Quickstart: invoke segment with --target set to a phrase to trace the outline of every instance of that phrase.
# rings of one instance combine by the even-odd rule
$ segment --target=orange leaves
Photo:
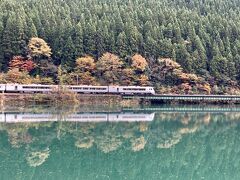
[[[132,58],[132,66],[135,70],[144,71],[148,65],[148,64],[145,58],[138,54],[135,54]]]
[[[29,72],[35,68],[36,66],[36,64],[31,60],[23,58],[25,57],[19,56],[14,56],[12,60],[11,60],[9,64],[9,68],[10,70],[18,68],[16,69],[20,69],[18,70],[23,71]]]
[[[22,68],[22,69],[27,71],[28,72],[29,72],[35,68],[36,66],[36,64],[31,60],[27,60],[23,63]]]

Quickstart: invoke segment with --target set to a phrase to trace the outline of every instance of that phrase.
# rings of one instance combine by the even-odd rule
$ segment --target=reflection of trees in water
[[[204,144],[204,142],[199,142],[199,139],[203,141],[207,136],[210,142],[209,148],[213,153],[213,157],[216,161],[220,161],[218,155],[220,153],[225,152],[228,147],[236,145],[234,140],[236,133],[228,133],[239,127],[236,121],[240,117],[240,113],[220,113],[216,114],[204,113],[162,113],[156,115],[156,120],[152,122],[114,123],[88,123],[66,122],[59,122],[19,124],[1,124],[2,129],[8,133],[9,142],[12,147],[25,147],[26,162],[33,167],[41,165],[50,156],[50,145],[56,140],[66,143],[70,138],[75,140],[73,145],[79,150],[84,149],[86,150],[95,147],[103,153],[108,153],[116,151],[120,149],[130,150],[134,152],[141,151],[146,148],[155,149],[157,148],[170,150],[178,145],[180,147],[183,140],[189,139],[186,145],[186,149],[194,150],[194,152],[188,152],[198,156],[198,153],[206,153],[206,148],[200,148],[200,151],[192,148],[197,144]],[[202,138],[193,139],[189,138],[189,134],[197,134]],[[187,158],[187,152],[186,154],[182,154],[183,158]],[[204,161],[201,157],[198,161]]]
[[[120,138],[118,137],[113,136],[109,135],[104,135],[102,136],[98,136],[96,140],[96,144],[99,150],[100,150],[105,153],[107,153],[117,150],[122,144],[122,142]]]
[[[139,151],[143,149],[144,149],[145,146],[147,142],[142,134],[141,137],[137,138],[133,139],[135,138],[131,139],[131,147],[132,151],[137,152],[135,151]]]
[[[75,146],[78,148],[83,148],[87,149],[92,147],[94,142],[94,138],[91,136],[87,136],[89,137],[82,137],[84,138],[79,137],[75,143]]]
[[[8,135],[8,139],[10,143],[13,147],[18,148],[22,147],[24,144],[28,144],[33,142],[35,137],[32,136],[29,132],[30,129],[47,128],[51,128],[52,126],[52,122],[49,122],[41,124],[39,123],[24,123],[14,124],[16,123],[10,124],[1,123],[3,129],[7,131]]]
[[[28,166],[35,167],[39,166],[44,163],[49,156],[50,155],[50,151],[49,148],[46,148],[46,149],[39,151],[27,151],[26,157],[27,163],[30,165]]]
[[[8,124],[2,124],[2,127],[7,131],[8,135],[8,140],[12,147],[15,148],[19,148],[23,147],[25,150],[25,157],[27,162],[31,167],[35,167],[39,166],[44,163],[49,156],[50,154],[49,146],[50,146],[52,142],[56,137],[56,133],[51,131],[54,126],[53,122],[46,122],[44,123],[30,123]],[[34,134],[39,131],[38,130],[42,132],[40,133]]]

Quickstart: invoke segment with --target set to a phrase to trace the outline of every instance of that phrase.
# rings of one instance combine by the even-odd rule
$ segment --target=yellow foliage
[[[51,50],[51,49],[48,45],[44,40],[40,38],[34,37],[35,38],[31,38],[31,40],[30,40],[28,45],[28,49],[31,55],[31,56],[36,57],[41,56],[45,56],[50,57],[52,53]]]
[[[96,80],[95,77],[92,76],[91,73],[87,72],[83,73],[80,73],[79,76],[80,82],[79,80],[80,84],[91,85],[95,85],[96,84]]]
[[[108,53],[104,53],[102,57],[101,57],[97,63],[97,68],[100,70],[104,71],[108,71],[115,70],[121,67],[123,63],[122,62],[119,57],[111,53],[107,52]]]
[[[82,57],[77,59],[76,62],[76,66],[77,64],[76,70],[80,69],[82,73],[83,72],[90,71],[90,72],[94,70],[95,70],[96,66],[96,65],[93,58],[90,56],[85,56],[87,57]]]
[[[144,86],[148,85],[149,81],[148,80],[148,76],[144,75],[140,75],[139,79],[138,80],[139,84],[143,86]]]
[[[188,78],[192,81],[198,81],[199,79],[197,75],[195,74],[188,74]]]
[[[28,84],[32,83],[32,79],[28,73],[23,71],[19,71],[19,69],[15,68],[16,69],[9,70],[5,75],[5,79],[7,83],[13,83]]]
[[[98,61],[96,67],[97,65],[97,72],[98,76],[101,76],[102,83],[100,84],[114,84],[119,83],[121,78],[122,66],[123,63],[119,57],[113,54],[109,53],[105,53]]]
[[[211,90],[210,84],[206,83],[201,85],[200,83],[197,87],[199,91],[200,90],[204,91],[208,94],[210,94]]]
[[[132,58],[132,67],[137,70],[144,71],[148,65],[148,64],[145,58],[138,54],[135,54]]]
[[[134,73],[132,69],[130,68],[125,68],[127,69],[123,69],[121,79],[121,84],[124,85],[133,85],[133,83],[135,79],[134,77]]]
[[[169,69],[177,69],[181,68],[181,65],[176,62],[173,60],[169,58],[163,58],[158,60],[159,64],[164,66]]]
[[[185,82],[185,81],[189,81],[190,80],[188,74],[186,73],[181,73],[177,74],[178,79],[179,79]]]

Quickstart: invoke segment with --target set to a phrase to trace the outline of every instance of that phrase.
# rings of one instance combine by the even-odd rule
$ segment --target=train
[[[155,93],[154,87],[148,86],[101,86],[81,85],[60,85],[62,86],[56,85],[52,85],[32,84],[0,84],[0,90],[1,92],[10,93],[47,93],[51,92],[55,90],[59,90],[60,88],[69,90],[69,91],[77,93],[81,93],[104,94],[108,94],[106,93],[113,94],[142,94],[142,95],[146,94],[150,94],[154,95]]]

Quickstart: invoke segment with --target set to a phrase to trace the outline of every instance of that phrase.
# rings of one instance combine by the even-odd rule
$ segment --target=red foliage
[[[35,68],[36,66],[36,65],[31,59],[27,59],[21,56],[14,56],[12,60],[11,60],[9,64],[9,68],[10,70],[18,68],[16,69],[19,69],[21,71],[25,71],[29,72]]]

